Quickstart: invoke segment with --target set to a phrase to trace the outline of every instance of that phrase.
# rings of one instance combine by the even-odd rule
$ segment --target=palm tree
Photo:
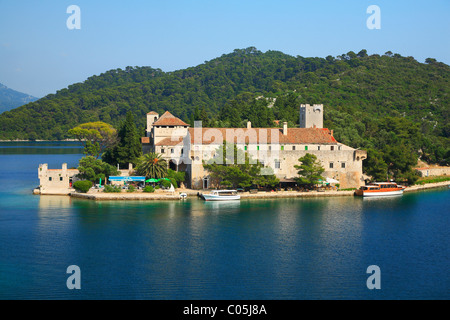
[[[145,176],[148,178],[164,178],[167,174],[167,162],[163,159],[162,159],[161,155],[156,153],[151,152],[144,155],[139,158],[138,163],[136,167],[136,172],[140,175]]]

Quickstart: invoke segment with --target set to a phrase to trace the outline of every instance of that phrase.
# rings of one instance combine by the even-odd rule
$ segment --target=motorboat
[[[206,194],[201,194],[201,197],[206,201],[219,201],[236,200],[240,200],[240,195],[237,194],[237,190],[212,190],[210,193]]]
[[[369,197],[392,196],[402,195],[405,188],[404,186],[399,185],[394,182],[374,182],[362,187],[354,192],[358,196]]]
[[[179,194],[180,199],[185,200],[187,197],[187,193],[183,193],[185,192]]]

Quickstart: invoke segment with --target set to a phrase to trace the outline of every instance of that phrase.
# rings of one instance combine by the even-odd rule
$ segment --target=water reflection
[[[239,210],[241,205],[240,201],[206,201],[203,203],[199,205],[203,206],[203,210],[205,213],[224,214],[231,213],[235,213]]]
[[[393,195],[391,196],[379,196],[363,197],[363,200],[366,201],[384,201],[395,200],[400,198],[404,195]]]
[[[46,195],[40,195],[39,198],[39,202],[40,216],[41,216],[47,212],[50,212],[50,208],[51,209],[57,210],[65,208],[70,208],[72,205],[72,198],[69,196]]]

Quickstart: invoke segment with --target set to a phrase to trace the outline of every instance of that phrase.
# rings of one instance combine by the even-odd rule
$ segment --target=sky
[[[358,52],[365,48],[369,54],[383,54],[388,51],[406,56],[412,56],[422,63],[428,56],[450,65],[450,0],[444,0],[307,0],[140,0],[117,1],[89,0],[0,0],[0,82],[8,87],[37,97],[41,97],[111,69],[124,68],[128,66],[149,66],[167,71],[172,71],[194,66],[239,49],[253,46],[261,51],[276,50],[293,56],[314,57],[336,56],[351,51]],[[80,10],[79,19],[74,20],[73,11],[66,12],[70,5],[76,5]],[[368,29],[367,20],[379,23],[380,29]],[[376,5],[380,11],[379,16],[374,16],[375,12],[367,10],[370,5]],[[68,29],[67,20],[72,24],[79,21],[80,29]]]

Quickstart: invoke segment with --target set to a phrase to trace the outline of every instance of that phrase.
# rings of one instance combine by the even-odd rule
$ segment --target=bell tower
[[[323,104],[316,104],[312,105],[306,104],[300,104],[300,118],[299,120],[300,128],[323,128]]]
[[[159,118],[159,114],[153,111],[149,111],[151,112],[147,113],[147,119],[146,136],[149,137],[150,137],[152,129],[152,127],[153,123],[157,121]]]

